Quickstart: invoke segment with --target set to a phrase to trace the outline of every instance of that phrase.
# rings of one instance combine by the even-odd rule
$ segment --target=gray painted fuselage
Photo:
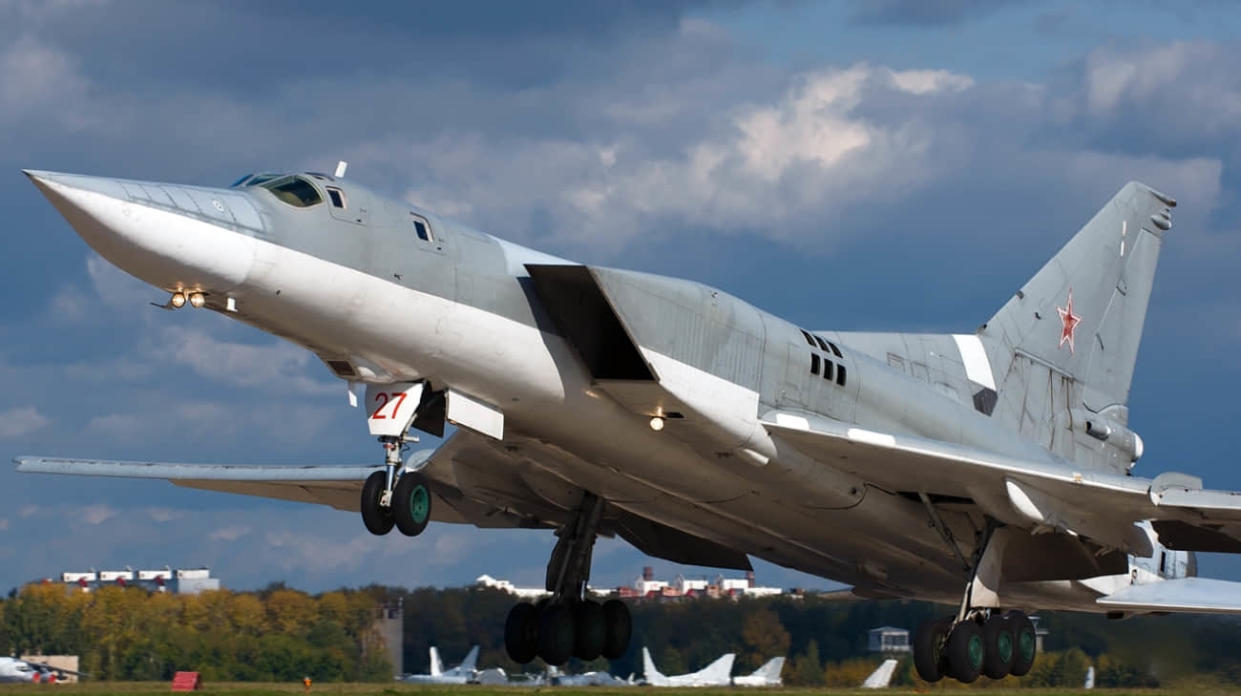
[[[777,456],[763,467],[724,452],[707,451],[649,427],[647,418],[609,396],[543,307],[527,266],[570,263],[474,230],[403,202],[382,198],[354,182],[306,176],[322,193],[328,185],[341,191],[348,205],[338,210],[325,199],[312,207],[295,208],[262,188],[212,189],[38,173],[56,182],[196,219],[293,253],[321,271],[313,284],[260,250],[252,265],[232,276],[208,274],[209,307],[308,348],[329,364],[348,364],[356,381],[381,382],[420,379],[459,390],[502,408],[516,449],[526,437],[561,454],[534,462],[547,471],[630,512],[772,562],[854,585],[864,592],[956,601],[966,578],[959,560],[928,520],[927,510],[914,491],[881,488],[820,462],[807,462],[777,440]],[[805,332],[800,327],[714,288],[693,282],[626,271],[596,269],[633,343],[757,394],[759,410],[815,414],[877,432],[915,435],[1036,462],[1062,462],[1066,456],[980,412],[962,357],[950,336]],[[949,501],[938,509],[964,554],[971,555],[983,518],[965,501]],[[1008,595],[1033,606],[1087,608],[1091,597],[1071,589],[1012,586]],[[154,285],[173,291],[170,279],[138,270],[108,240],[86,238],[102,255]],[[416,219],[429,226],[428,240],[415,234]],[[231,297],[238,311],[228,312],[221,303]]]

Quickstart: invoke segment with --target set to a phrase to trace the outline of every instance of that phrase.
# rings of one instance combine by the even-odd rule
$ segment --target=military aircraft
[[[734,652],[725,654],[703,669],[691,673],[668,676],[661,673],[656,666],[647,648],[642,647],[643,665],[643,683],[648,686],[661,687],[714,687],[730,685],[732,668],[735,658]]]
[[[403,675],[397,679],[405,683],[428,684],[464,684],[476,682],[478,678],[477,662],[480,646],[472,647],[460,664],[450,669],[444,669],[437,647],[433,646],[429,647],[429,674],[411,674]]]
[[[637,682],[632,674],[628,679],[623,679],[604,671],[589,671],[578,674],[562,674],[554,667],[548,667],[548,678],[551,684],[555,686],[577,687],[594,686],[617,687],[636,686]]]
[[[68,674],[80,677],[85,677],[83,673],[72,670],[55,667],[49,664],[29,661],[7,656],[0,658],[0,683],[55,683],[58,677]]]
[[[1025,611],[1040,609],[1107,613],[1241,612],[1241,584],[1197,578],[1193,551],[1241,552],[1241,494],[1205,489],[1201,478],[1183,474],[1136,475],[1144,443],[1129,425],[1128,398],[1157,258],[1172,225],[1173,198],[1140,183],[1128,183],[978,330],[945,335],[810,331],[712,287],[681,279],[574,263],[485,234],[344,178],[343,162],[335,174],[286,172],[247,175],[225,189],[36,171],[25,172],[83,239],[105,259],[166,293],[163,308],[206,308],[306,347],[351,388],[365,389],[362,413],[383,454],[383,466],[246,466],[20,457],[19,471],[167,479],[182,486],[321,504],[358,513],[370,532],[419,535],[430,521],[554,531],[558,539],[547,566],[548,602],[518,602],[506,620],[506,650],[518,662],[619,657],[630,641],[630,615],[619,599],[600,604],[585,594],[596,536],[619,536],[649,555],[685,564],[748,570],[749,555],[852,585],[858,596],[915,598],[956,605],[956,611],[917,630],[913,657],[923,679],[1022,675],[1034,661],[1034,629]],[[414,430],[443,436],[449,423],[457,429],[436,451],[406,454]]]
[[[750,674],[733,677],[732,682],[734,686],[778,687],[783,685],[781,674],[786,660],[784,656],[780,656],[771,659]]]

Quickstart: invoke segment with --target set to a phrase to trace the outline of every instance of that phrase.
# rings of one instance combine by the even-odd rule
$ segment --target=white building
[[[211,577],[209,569],[205,568],[176,570],[166,567],[162,569],[134,571],[131,567],[123,570],[87,571],[71,571],[61,573],[61,582],[68,586],[76,586],[86,593],[105,585],[136,586],[154,592],[171,592],[177,594],[196,594],[220,589],[220,579]]]
[[[544,597],[550,596],[551,593],[542,588],[529,588],[517,587],[507,580],[499,580],[489,575],[485,574],[480,576],[476,579],[476,585],[497,589],[522,598],[529,599],[538,599]]]
[[[692,593],[698,594],[707,592],[709,585],[709,581],[704,578],[687,578],[679,573],[674,580],[673,586],[680,594],[685,595]]]
[[[888,626],[884,626],[868,630],[868,651],[883,653],[906,653],[911,652],[911,646],[909,640],[909,631],[906,629]]]

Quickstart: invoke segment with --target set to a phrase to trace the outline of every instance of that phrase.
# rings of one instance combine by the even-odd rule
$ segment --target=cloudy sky
[[[207,312],[157,312],[146,303],[164,298],[95,257],[18,171],[27,167],[217,186],[255,169],[329,169],[345,158],[352,178],[508,238],[584,261],[684,276],[719,286],[802,325],[826,329],[969,331],[982,322],[1127,180],[1140,179],[1180,200],[1161,262],[1132,397],[1132,424],[1148,443],[1141,473],[1175,469],[1202,475],[1210,486],[1241,489],[1241,459],[1230,435],[1241,414],[1241,238],[1237,224],[1241,123],[1241,10],[1226,2],[1181,3],[1171,12],[1154,2],[1004,2],[888,0],[819,2],[375,3],[363,14],[343,15],[340,3],[297,1],[189,3],[93,0],[0,0],[0,204],[6,215],[0,264],[0,453],[244,463],[376,463],[380,454],[339,384],[306,352]],[[456,585],[485,572],[535,585],[550,549],[551,533],[489,532],[439,525],[416,541],[370,538],[354,515],[178,489],[167,484],[20,476],[0,466],[0,590],[69,568],[211,565],[230,587],[249,588],[280,579],[310,590],[369,583]],[[638,573],[645,559],[621,543],[601,543],[594,582],[617,585]],[[778,585],[824,585],[824,581],[760,564],[760,579]],[[1237,559],[1208,558],[1202,572],[1241,580]]]

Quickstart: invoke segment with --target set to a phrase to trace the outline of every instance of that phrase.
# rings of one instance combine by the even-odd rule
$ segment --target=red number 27
[[[378,404],[369,418],[376,420],[391,418],[395,418],[407,394],[403,392],[389,394],[384,392],[380,392],[375,395],[375,400]],[[390,415],[386,415],[380,412],[391,402]]]

